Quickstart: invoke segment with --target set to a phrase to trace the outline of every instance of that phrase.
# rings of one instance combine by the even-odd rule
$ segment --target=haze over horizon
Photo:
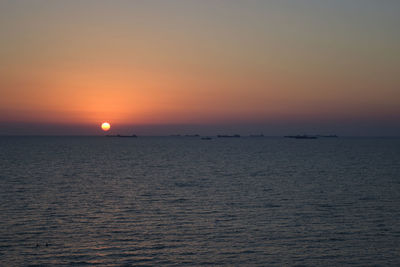
[[[99,127],[102,121],[110,122],[113,133],[133,133],[147,135],[187,134],[194,133],[209,135],[224,133],[279,135],[292,134],[386,135],[400,136],[400,62],[399,1],[340,1],[301,0],[297,1],[238,1],[232,0],[210,1],[102,1],[5,1],[0,3],[0,32],[2,39],[0,50],[0,134],[79,135],[104,134]]]

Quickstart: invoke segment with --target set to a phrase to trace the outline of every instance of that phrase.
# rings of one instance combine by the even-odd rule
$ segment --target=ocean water
[[[85,265],[116,266],[333,266],[400,266],[400,138],[322,138],[314,140],[299,140],[280,138],[215,138],[209,141],[196,138],[172,137],[106,138],[102,137],[0,137],[0,266],[28,266],[32,265],[57,266]]]

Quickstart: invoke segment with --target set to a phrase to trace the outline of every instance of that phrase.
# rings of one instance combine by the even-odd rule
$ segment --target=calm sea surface
[[[88,137],[0,137],[0,266],[54,265],[149,266],[213,265],[222,266],[339,266],[343,265],[364,266],[400,266],[400,138],[322,138],[314,140],[299,140],[280,138],[215,138],[209,141],[196,138],[156,137],[122,138]]]

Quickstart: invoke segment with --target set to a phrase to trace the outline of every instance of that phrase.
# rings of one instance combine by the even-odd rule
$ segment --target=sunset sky
[[[82,1],[60,0],[36,1],[0,0],[0,134],[101,134],[100,124],[104,121],[112,123],[111,131],[155,135],[159,134],[188,133],[215,134],[233,131],[244,134],[262,132],[267,135],[307,133],[334,133],[348,135],[400,135],[400,0],[353,0],[296,0],[290,1],[214,0],[104,1],[100,0]]]

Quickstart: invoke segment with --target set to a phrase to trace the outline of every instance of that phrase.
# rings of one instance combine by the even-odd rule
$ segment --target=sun
[[[108,131],[110,129],[111,125],[107,122],[103,122],[101,126],[102,130],[104,131]]]

